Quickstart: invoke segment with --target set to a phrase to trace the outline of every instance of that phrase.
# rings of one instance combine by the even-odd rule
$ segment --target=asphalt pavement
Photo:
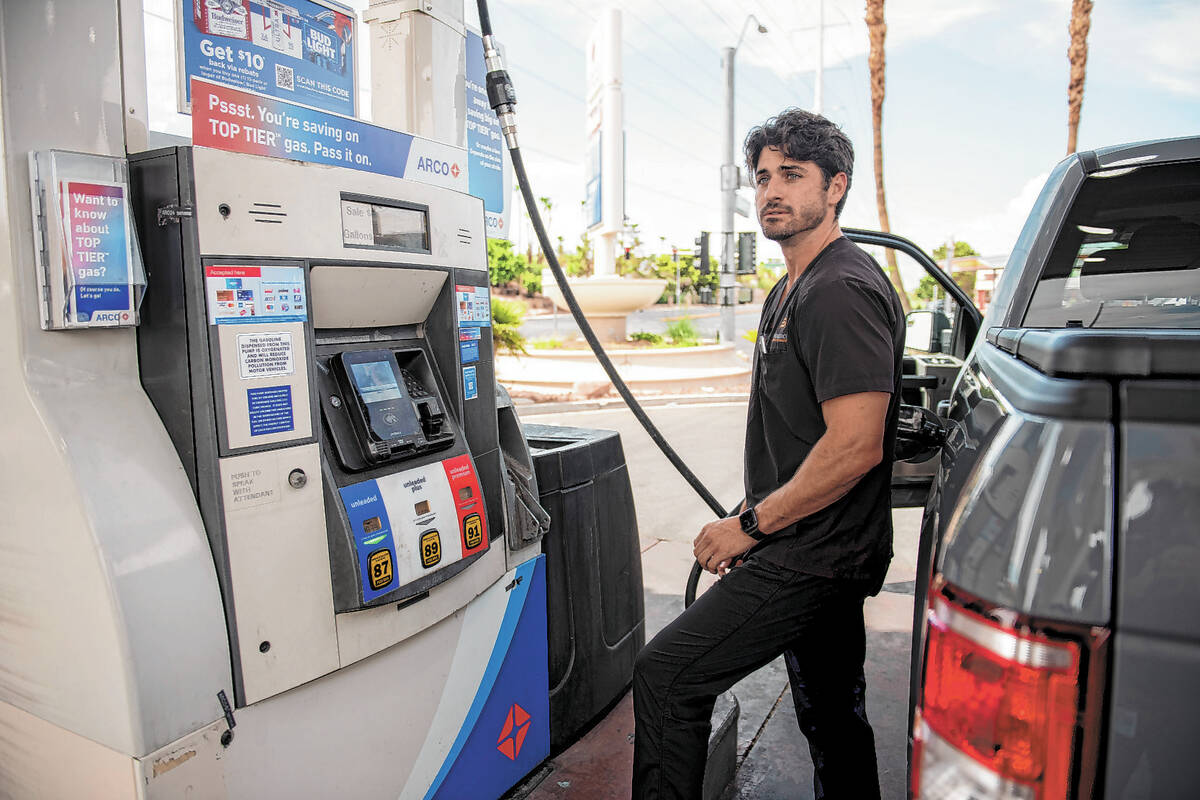
[[[714,515],[659,451],[628,409],[618,404],[604,408],[520,407],[521,421],[619,431],[634,494],[643,565],[647,640],[681,611],[684,588],[692,564],[691,543],[701,526]],[[883,593],[867,601],[867,709],[875,732],[882,796],[887,800],[905,797],[906,759],[907,676],[920,508],[894,511],[895,553]],[[739,768],[724,798],[771,800],[813,798],[812,765],[805,741],[797,728],[784,665],[780,658],[732,688],[741,709],[738,731]],[[677,452],[722,504],[732,504],[741,499],[746,398],[742,397],[709,402],[659,400],[645,410]]]

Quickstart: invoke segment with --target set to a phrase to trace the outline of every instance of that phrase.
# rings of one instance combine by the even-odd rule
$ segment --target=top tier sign
[[[356,115],[356,91],[354,47],[356,24],[353,9],[325,0],[290,0],[286,3],[273,0],[181,0],[182,55],[180,96],[182,112],[191,112],[190,81],[191,76],[347,116]]]

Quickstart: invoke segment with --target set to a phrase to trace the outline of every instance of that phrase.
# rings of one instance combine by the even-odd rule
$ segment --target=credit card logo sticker
[[[387,549],[382,549],[371,553],[368,557],[369,584],[372,590],[377,591],[392,583],[394,570],[392,555],[391,551]]]
[[[483,526],[481,516],[477,513],[473,513],[464,518],[463,523],[463,527],[464,539],[468,549],[473,549],[482,545],[483,537]]]
[[[436,530],[431,530],[422,534],[420,538],[420,551],[422,566],[426,569],[434,566],[441,561],[442,551],[439,532]]]

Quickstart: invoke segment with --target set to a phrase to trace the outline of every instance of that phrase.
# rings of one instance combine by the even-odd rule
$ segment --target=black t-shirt
[[[816,575],[869,581],[878,592],[892,554],[890,479],[900,400],[905,321],[898,296],[876,261],[843,236],[826,246],[787,293],[787,278],[780,280],[764,302],[755,352],[745,450],[745,484],[748,503],[756,504],[791,479],[825,429],[820,403],[835,397],[864,392],[891,392],[881,463],[869,471],[846,495],[823,509],[765,537],[752,551],[757,555],[787,568]]]

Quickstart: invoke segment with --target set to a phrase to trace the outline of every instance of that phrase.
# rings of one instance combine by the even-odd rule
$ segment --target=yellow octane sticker
[[[369,584],[372,590],[379,590],[390,584],[393,579],[393,563],[392,554],[389,549],[382,549],[369,554],[367,563]]]
[[[483,526],[481,518],[479,514],[473,513],[464,518],[463,523],[463,533],[467,549],[473,549],[480,546],[483,540]]]
[[[437,530],[431,530],[422,534],[420,540],[420,547],[421,563],[424,568],[429,568],[440,562],[442,555],[442,550],[440,540],[440,535]]]

